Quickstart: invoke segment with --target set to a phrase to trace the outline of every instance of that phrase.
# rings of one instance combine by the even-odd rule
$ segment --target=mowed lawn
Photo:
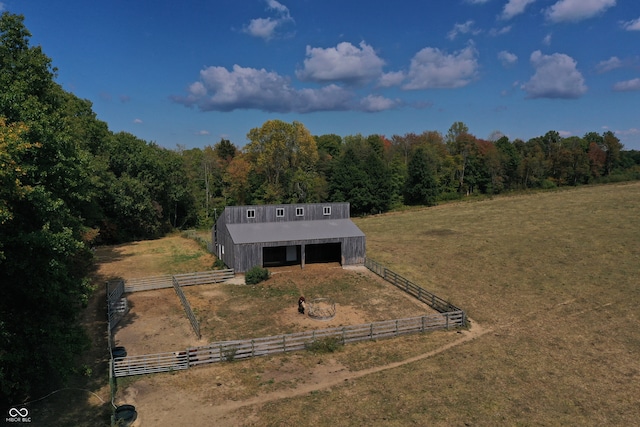
[[[304,425],[335,426],[366,425],[419,426],[572,425],[580,426],[637,425],[640,414],[640,323],[640,183],[581,188],[419,209],[354,220],[367,236],[367,255],[466,310],[472,320],[491,330],[476,339],[429,358],[361,378],[355,383],[301,397],[269,403],[259,410],[260,425]]]

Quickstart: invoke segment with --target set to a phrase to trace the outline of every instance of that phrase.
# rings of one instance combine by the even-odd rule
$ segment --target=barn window
[[[324,206],[323,209],[323,215],[331,215],[331,206]]]
[[[302,207],[297,207],[296,210],[296,216],[304,216],[304,208]]]
[[[247,218],[255,218],[255,209],[247,209],[246,215],[247,213]]]
[[[276,208],[276,217],[278,217],[280,218],[285,216],[284,212],[284,208]]]

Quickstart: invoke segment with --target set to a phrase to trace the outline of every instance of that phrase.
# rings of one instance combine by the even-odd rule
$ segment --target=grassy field
[[[288,426],[293,425],[341,426],[366,425],[407,426],[575,425],[579,426],[636,425],[640,415],[637,402],[640,391],[640,333],[638,317],[640,297],[640,183],[581,188],[416,209],[354,220],[367,236],[367,256],[466,310],[473,323],[488,332],[454,347],[445,347],[456,338],[457,333],[434,333],[352,345],[332,355],[315,355],[305,352],[217,365],[169,375],[155,375],[127,380],[120,385],[122,390],[133,383],[139,393],[164,399],[169,412],[154,414],[166,423],[154,424],[148,413],[144,425],[172,425],[172,418],[206,426],[211,405],[228,406],[233,416],[218,425]],[[319,366],[336,364],[358,374],[357,378],[299,394],[248,404],[256,394],[283,392],[310,382],[293,371],[309,372]],[[111,249],[97,278],[124,275],[120,261],[142,266],[125,246]],[[175,251],[156,248],[166,261],[149,261],[149,268],[134,270],[142,275],[176,272],[182,268],[171,262]],[[99,404],[90,396],[67,395],[67,401],[87,412]],[[181,407],[167,396],[184,393],[184,417],[178,413]],[[100,372],[92,390],[105,397],[99,385]],[[387,365],[391,368],[368,373],[367,368]],[[99,425],[68,422],[47,425]],[[428,357],[418,357],[441,348]]]
[[[316,395],[271,403],[260,410],[261,421],[255,425],[313,424],[321,426],[352,425],[466,425],[483,426],[506,425],[636,425],[640,412],[637,402],[640,390],[640,331],[637,314],[640,301],[640,183],[600,186],[466,203],[370,217],[355,221],[367,236],[367,255],[467,310],[470,317],[492,331],[456,349],[431,358],[359,379],[356,385],[326,391]]]

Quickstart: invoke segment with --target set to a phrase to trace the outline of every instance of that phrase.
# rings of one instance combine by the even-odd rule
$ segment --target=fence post
[[[423,332],[424,334],[425,328],[425,316],[422,316],[421,319],[422,328],[421,332]]]
[[[448,331],[449,327],[449,313],[447,312],[445,314],[446,324],[446,328]]]

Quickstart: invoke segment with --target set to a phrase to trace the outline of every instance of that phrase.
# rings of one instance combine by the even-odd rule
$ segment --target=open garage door
[[[301,264],[301,245],[292,245],[290,246],[263,247],[263,267],[271,267],[293,265]]]
[[[341,263],[342,259],[341,242],[335,243],[313,244],[305,245],[305,264],[316,263],[329,263],[336,262]]]

